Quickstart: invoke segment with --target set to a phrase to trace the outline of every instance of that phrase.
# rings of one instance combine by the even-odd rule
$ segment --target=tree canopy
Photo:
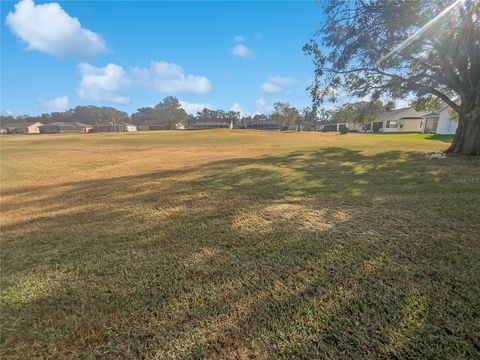
[[[391,109],[393,104],[389,103],[388,102],[385,106],[381,100],[377,100],[372,102],[364,101],[357,102],[353,103],[347,103],[342,105],[335,109],[330,112],[329,120],[333,122],[350,122],[358,124],[365,124],[372,123],[382,113]]]
[[[131,119],[134,124],[139,125],[146,123],[153,125],[164,127],[166,129],[175,129],[177,124],[187,124],[188,116],[184,109],[182,108],[179,100],[173,96],[168,96],[153,107],[146,107],[137,109],[137,112],[132,114]]]
[[[480,154],[480,2],[474,0],[400,1],[370,0],[345,1],[339,0],[326,0],[322,2],[326,17],[320,29],[304,48],[305,53],[312,56],[315,67],[314,80],[309,89],[315,107],[325,101],[335,101],[341,90],[358,97],[371,96],[373,101],[380,98],[403,99],[410,97],[421,99],[434,96],[452,108],[459,116],[459,126],[452,145],[446,152],[470,155]]]
[[[270,117],[271,119],[283,128],[288,128],[294,126],[299,126],[301,118],[298,109],[288,103],[282,102],[276,102],[272,113]]]

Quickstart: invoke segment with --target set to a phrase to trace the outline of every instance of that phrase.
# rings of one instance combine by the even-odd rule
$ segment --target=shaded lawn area
[[[325,358],[472,359],[480,354],[480,163],[478,159],[437,158],[420,151],[398,150],[371,152],[362,136],[358,146],[329,143],[323,146],[267,151],[255,156],[239,156],[170,168],[154,168],[129,175],[101,174],[81,180],[76,178],[5,188],[2,195],[2,288],[1,345],[2,357],[169,358],[195,359],[210,358]],[[99,156],[95,164],[107,161]],[[84,171],[98,171],[84,166]]]

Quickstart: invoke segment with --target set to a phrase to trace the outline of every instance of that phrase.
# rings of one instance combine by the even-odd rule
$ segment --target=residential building
[[[137,126],[124,122],[113,122],[109,121],[111,122],[106,122],[98,124],[96,124],[92,126],[93,132],[122,132],[137,131]]]
[[[38,122],[30,122],[19,120],[14,122],[1,125],[1,133],[8,134],[35,134],[39,133],[39,127],[45,124]]]
[[[39,132],[43,134],[46,133],[87,133],[92,131],[92,126],[78,122],[53,122],[55,123],[46,124],[39,127]]]
[[[124,123],[126,127],[126,131],[129,132],[136,132],[137,130],[137,126],[129,123]]]
[[[423,128],[425,123],[424,114],[415,110],[412,106],[405,108],[397,109],[382,113],[371,126],[370,131],[377,132],[389,133],[393,132],[398,133],[408,133],[423,132]]]
[[[247,123],[246,127],[247,129],[266,130],[280,130],[280,126],[275,122],[271,120],[267,119],[260,119],[258,120],[252,120]]]
[[[224,128],[233,128],[234,126],[234,120],[225,118],[226,119],[217,119],[213,118],[211,119],[206,119],[196,120],[188,127],[191,129],[203,129]]]
[[[139,131],[144,131],[163,130],[171,130],[170,125],[166,124],[160,124],[154,120],[147,120],[137,125],[138,132]]]
[[[458,121],[452,118],[450,111],[447,105],[438,112],[433,112],[425,115],[425,125],[423,131],[425,133],[439,134],[446,135],[450,135],[455,134],[458,126]]]
[[[36,122],[27,126],[27,133],[30,134],[38,134],[40,133],[40,129],[39,128],[44,125],[44,124],[40,122]]]

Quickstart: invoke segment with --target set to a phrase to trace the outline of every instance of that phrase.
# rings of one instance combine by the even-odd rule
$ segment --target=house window
[[[386,128],[397,128],[398,122],[396,121],[387,121]]]

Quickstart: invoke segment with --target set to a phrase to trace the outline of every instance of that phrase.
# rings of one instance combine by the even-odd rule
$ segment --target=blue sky
[[[310,60],[300,50],[317,28],[322,16],[320,7],[313,1],[277,2],[228,2],[96,1],[43,2],[30,0],[1,2],[2,29],[1,48],[1,113],[34,114],[87,104],[110,106],[132,113],[139,107],[154,105],[167,95],[176,95],[190,112],[207,104],[210,108],[235,109],[247,114],[268,112],[274,101],[287,101],[299,107],[310,105],[305,88],[311,80],[313,67]]]

